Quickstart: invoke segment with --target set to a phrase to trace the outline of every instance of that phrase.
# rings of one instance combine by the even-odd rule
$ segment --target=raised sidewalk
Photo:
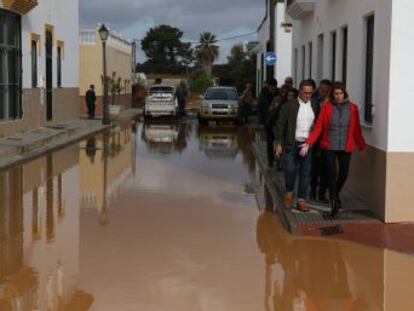
[[[385,248],[412,255],[414,255],[414,224],[410,223],[400,224],[385,224],[375,218],[369,210],[358,199],[345,189],[342,196],[342,200],[344,208],[335,217],[331,217],[329,213],[330,209],[329,206],[322,205],[317,202],[310,202],[311,211],[307,213],[302,213],[295,209],[289,210],[283,207],[282,201],[285,192],[283,172],[267,166],[266,143],[259,141],[253,142],[253,151],[267,189],[273,201],[273,209],[278,215],[285,229],[291,233],[297,235],[313,237],[329,236],[365,244],[376,247]]]
[[[36,158],[48,152],[59,149],[85,138],[108,129],[115,126],[119,123],[131,120],[137,117],[142,112],[137,109],[130,109],[121,112],[113,121],[111,125],[102,125],[101,120],[95,119],[96,120],[79,119],[67,121],[62,123],[39,128],[12,136],[8,137],[0,138],[0,170],[8,168]]]

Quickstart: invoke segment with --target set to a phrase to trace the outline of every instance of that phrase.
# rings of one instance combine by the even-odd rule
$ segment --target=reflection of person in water
[[[294,257],[293,242],[279,223],[275,215],[268,211],[262,211],[257,221],[257,244],[260,250],[265,256],[265,263],[266,267],[265,272],[265,311],[276,310],[292,310],[294,293]],[[271,302],[272,292],[273,290],[273,303]]]
[[[266,269],[265,274],[265,310],[303,310],[310,311],[353,310],[358,301],[353,299],[348,281],[346,265],[339,245],[336,241],[293,238],[285,231],[275,215],[268,211],[262,211],[257,220],[257,246],[265,256]],[[273,308],[270,306],[273,299]]]
[[[86,154],[89,158],[92,164],[93,163],[94,163],[96,152],[96,138],[94,137],[90,137],[92,138],[87,139],[86,146]]]

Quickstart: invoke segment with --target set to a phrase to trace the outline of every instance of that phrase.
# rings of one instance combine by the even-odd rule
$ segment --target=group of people
[[[297,209],[302,212],[309,212],[308,198],[322,202],[331,206],[331,215],[335,216],[342,207],[340,194],[347,179],[349,170],[352,153],[358,149],[363,151],[366,146],[362,133],[359,116],[358,107],[350,101],[348,93],[344,84],[340,82],[332,82],[328,80],[322,80],[317,88],[314,80],[303,80],[297,91],[293,86],[293,78],[287,77],[282,87],[278,88],[278,82],[274,79],[268,80],[263,88],[259,98],[258,107],[258,115],[260,123],[264,126],[266,135],[268,163],[269,167],[273,167],[275,163],[280,163],[285,174],[286,192],[283,202],[285,208],[292,209],[296,193]],[[298,188],[295,192],[295,187],[298,182]],[[329,189],[329,199],[326,197]]]

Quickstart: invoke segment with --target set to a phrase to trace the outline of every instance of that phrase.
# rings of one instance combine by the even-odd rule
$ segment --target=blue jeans
[[[285,150],[284,157],[284,167],[286,183],[286,191],[289,193],[294,192],[296,182],[296,178],[299,172],[299,183],[297,196],[298,200],[306,200],[311,178],[312,158],[311,149],[306,157],[301,157],[299,153],[301,149],[300,145],[304,143],[294,143],[296,144],[289,149]]]

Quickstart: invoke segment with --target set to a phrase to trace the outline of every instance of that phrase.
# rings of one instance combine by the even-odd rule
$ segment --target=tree
[[[218,58],[219,54],[219,48],[217,44],[217,40],[215,35],[209,32],[204,32],[200,34],[199,43],[196,48],[196,54],[199,61],[203,69],[210,78],[212,73],[212,68],[214,61]]]
[[[182,42],[183,33],[180,29],[167,25],[161,25],[154,28],[150,28],[145,37],[141,42],[142,48],[148,59],[146,66],[152,73],[173,73],[184,68],[182,64],[187,64],[193,57],[194,52],[191,48],[191,44],[189,43]]]

